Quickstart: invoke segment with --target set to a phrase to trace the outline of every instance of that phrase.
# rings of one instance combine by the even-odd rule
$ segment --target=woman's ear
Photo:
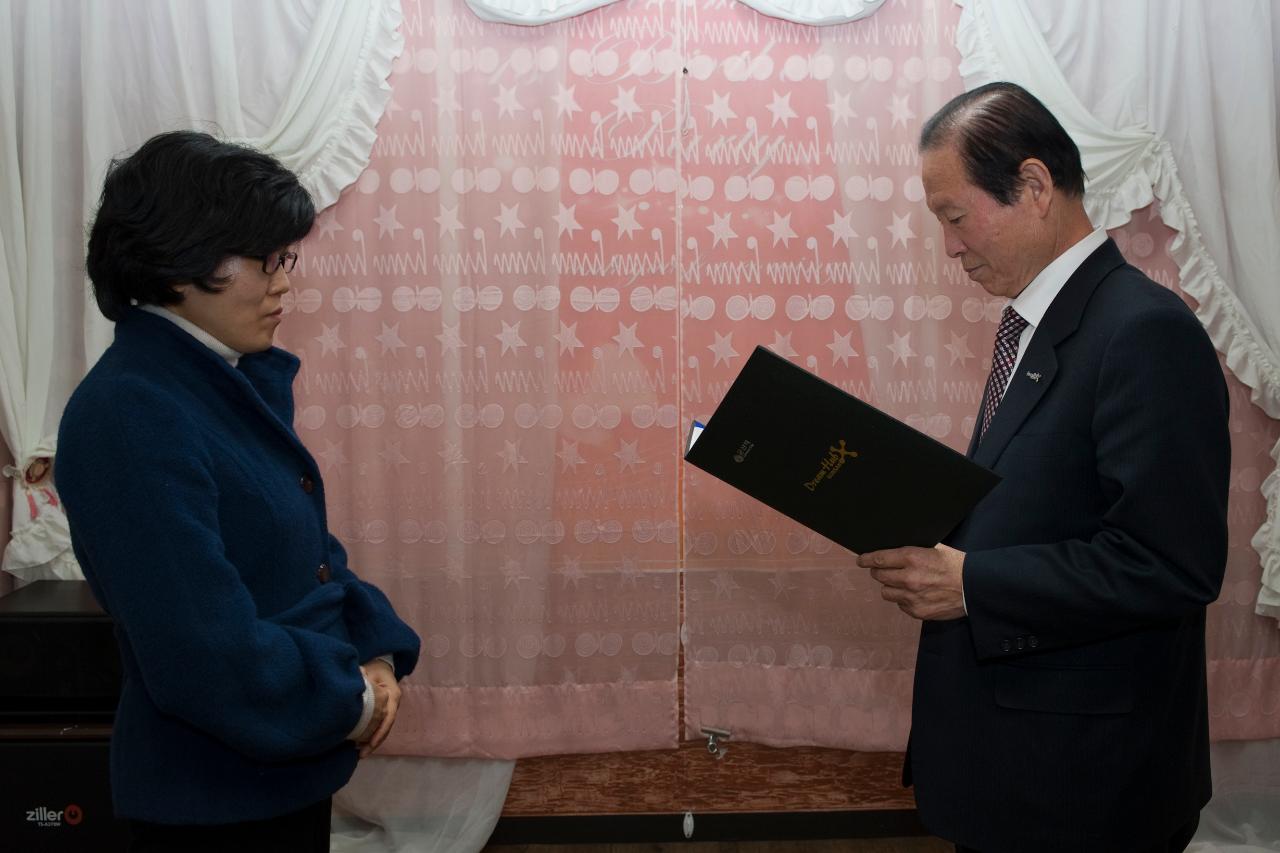
[[[194,283],[190,281],[181,281],[179,282],[171,282],[168,286],[169,291],[178,297],[177,301],[171,302],[163,306],[170,311],[185,316],[186,307],[189,302],[188,297],[190,293],[195,287]]]

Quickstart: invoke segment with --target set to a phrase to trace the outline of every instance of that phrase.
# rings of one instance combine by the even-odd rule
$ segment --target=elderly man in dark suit
[[[1210,795],[1204,631],[1206,606],[1219,595],[1227,548],[1226,511],[1229,469],[1228,400],[1221,368],[1205,331],[1183,301],[1127,264],[1104,230],[1093,228],[1082,205],[1084,179],[1078,149],[1050,112],[1024,89],[1000,82],[962,94],[927,122],[920,137],[926,204],[941,222],[947,252],[989,293],[1010,298],[997,333],[991,371],[968,454],[1004,478],[944,543],[933,549],[903,548],[861,555],[888,600],[922,622],[904,783],[914,784],[921,821],[934,833],[982,853],[1138,853],[1184,850]]]

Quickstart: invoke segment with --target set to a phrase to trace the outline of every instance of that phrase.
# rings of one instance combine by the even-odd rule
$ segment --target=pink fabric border
[[[396,727],[381,754],[508,759],[548,754],[626,751],[677,747],[677,706],[676,681],[661,682],[521,687],[427,687],[406,684]]]
[[[913,672],[904,670],[868,671],[827,668],[795,668],[724,663],[689,663],[685,737],[702,738],[701,730],[705,725],[731,732],[734,738],[777,747],[819,745],[865,751],[897,751],[905,749],[909,727]]]

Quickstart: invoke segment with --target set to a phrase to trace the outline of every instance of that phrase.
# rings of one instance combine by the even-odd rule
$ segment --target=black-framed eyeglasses
[[[296,264],[298,257],[297,252],[284,252],[282,253],[275,253],[261,258],[263,272],[269,276],[274,274],[277,270],[282,269],[287,274],[292,272]]]

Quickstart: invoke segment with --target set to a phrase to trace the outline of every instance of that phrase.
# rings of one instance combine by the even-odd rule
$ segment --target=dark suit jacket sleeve
[[[331,533],[328,538],[330,554],[330,564],[334,572],[334,579],[343,584],[346,590],[343,617],[352,640],[359,652],[361,661],[365,662],[381,655],[392,654],[397,679],[407,676],[414,670],[419,657],[420,641],[417,633],[398,617],[384,593],[375,586],[359,579],[348,567],[346,551]]]
[[[1091,424],[1093,459],[1082,453],[1078,463],[1095,467],[1099,496],[1097,533],[1089,539],[1020,545],[967,553],[963,581],[972,633],[979,658],[1008,657],[1007,639],[1035,637],[1034,648],[1041,651],[1083,644],[1162,621],[1177,619],[1215,600],[1221,587],[1227,546],[1226,512],[1229,466],[1226,389],[1217,356],[1195,316],[1170,300],[1169,307],[1150,307],[1118,326],[1108,338],[1089,343],[1102,348]]]

